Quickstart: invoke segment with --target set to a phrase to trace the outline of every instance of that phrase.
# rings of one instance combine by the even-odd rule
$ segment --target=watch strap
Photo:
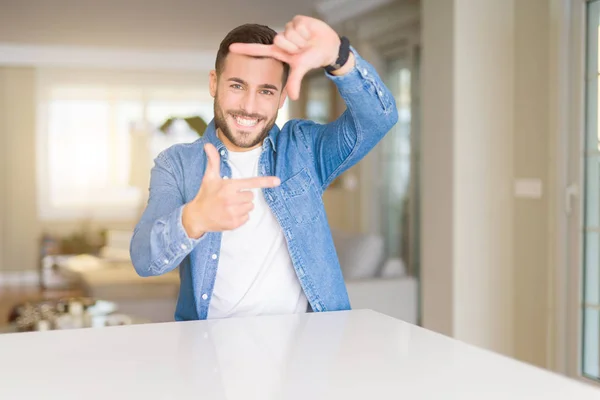
[[[338,56],[337,60],[332,64],[323,68],[329,73],[333,72],[339,69],[346,64],[349,58],[350,52],[350,46],[349,39],[343,35],[340,39],[340,44]]]

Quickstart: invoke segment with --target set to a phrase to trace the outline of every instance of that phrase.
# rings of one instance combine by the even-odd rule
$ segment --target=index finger
[[[281,182],[279,178],[272,176],[268,176],[264,177],[245,178],[239,179],[233,179],[229,181],[232,186],[237,190],[251,189],[260,188],[271,188],[279,186]]]
[[[287,63],[290,56],[280,48],[274,45],[269,45],[254,43],[232,43],[229,48],[230,52],[254,57],[269,57],[274,58]]]

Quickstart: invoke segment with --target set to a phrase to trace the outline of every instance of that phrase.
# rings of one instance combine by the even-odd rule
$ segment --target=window
[[[304,85],[306,85],[306,93],[305,118],[312,121],[322,124],[327,124],[333,120],[333,108],[334,102],[332,98],[332,84],[328,78],[323,74],[319,73],[313,73],[304,79]]]
[[[600,134],[598,121],[599,77],[600,71],[599,67],[600,1],[593,1],[588,4],[586,88],[586,130],[584,161],[585,167],[584,227],[583,232],[584,239],[583,264],[583,302],[582,372],[585,377],[600,380]]]
[[[382,209],[386,211],[382,216],[382,224],[388,258],[399,259],[406,267],[408,263],[407,251],[408,247],[406,242],[408,237],[408,205],[410,190],[411,150],[411,113],[410,104],[411,100],[410,83],[411,73],[409,69],[392,63],[389,74],[390,88],[396,97],[399,116],[398,123],[393,127],[391,132],[382,139],[381,158],[383,175],[382,200]]]
[[[145,204],[151,166],[159,152],[176,143],[195,141],[199,136],[185,125],[178,124],[174,134],[165,135],[158,128],[168,118],[198,115],[208,122],[213,118],[213,99],[209,95],[205,76],[198,74],[144,74],[57,70],[41,70],[38,76],[39,97],[38,140],[38,201],[40,217],[44,220],[95,219],[129,220],[136,217],[139,211]],[[288,119],[287,104],[280,111],[277,123],[284,124]]]
[[[129,88],[107,85],[82,86],[61,84],[48,87],[47,96],[40,102],[39,171],[39,209],[41,218],[45,220],[62,219],[131,219],[145,199],[142,187],[131,184],[131,170],[132,152],[138,151],[131,146],[132,129],[136,126],[145,126],[150,142],[148,159],[152,159],[165,148],[178,142],[196,140],[195,134],[172,137],[160,133],[157,128],[170,116],[200,115],[208,120],[212,119],[212,99],[202,95],[196,90],[181,90],[177,95],[162,93],[162,98],[154,98],[156,94],[147,88]],[[147,165],[148,180],[151,165]]]

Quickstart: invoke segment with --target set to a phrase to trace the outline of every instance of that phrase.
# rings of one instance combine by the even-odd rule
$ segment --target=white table
[[[354,311],[303,315],[153,324],[106,328],[0,335],[0,399],[204,399],[209,400],[266,399],[403,399],[474,399],[545,399],[600,399],[600,390],[584,384],[468,345],[371,311]]]

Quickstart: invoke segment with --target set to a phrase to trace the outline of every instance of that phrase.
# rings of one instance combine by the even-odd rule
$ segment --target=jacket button
[[[214,254],[210,257],[214,260],[218,259],[217,258],[217,255],[215,254]]]
[[[202,295],[202,299],[205,300],[207,300],[208,296],[206,293]]]

